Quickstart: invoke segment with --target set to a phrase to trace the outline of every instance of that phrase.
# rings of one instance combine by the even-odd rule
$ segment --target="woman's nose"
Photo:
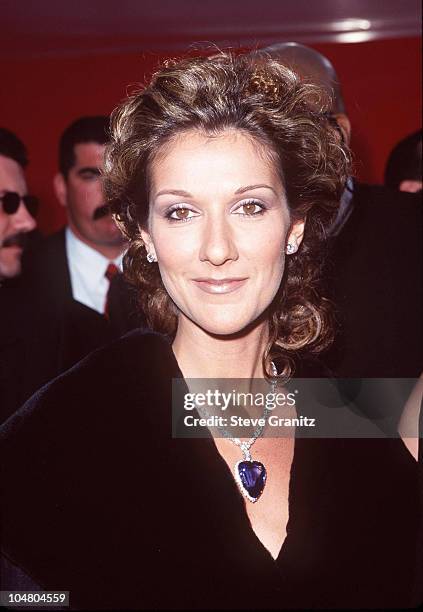
[[[238,251],[236,246],[236,242],[233,230],[227,218],[222,215],[217,216],[213,215],[205,223],[199,255],[201,261],[207,261],[216,266],[223,265],[226,261],[238,259]]]

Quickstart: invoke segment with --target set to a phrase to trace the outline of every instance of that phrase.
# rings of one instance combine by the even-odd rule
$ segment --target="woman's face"
[[[192,322],[210,334],[225,335],[237,333],[258,319],[273,299],[280,285],[283,274],[287,239],[299,245],[304,223],[297,223],[292,228],[283,185],[272,163],[261,146],[240,131],[229,130],[214,138],[194,130],[183,134],[167,145],[152,164],[150,175],[151,181],[149,223],[148,232],[142,232],[149,252],[156,255],[163,283],[186,323]]]

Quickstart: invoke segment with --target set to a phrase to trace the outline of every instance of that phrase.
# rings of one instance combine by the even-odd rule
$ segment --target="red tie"
[[[109,282],[109,288],[106,295],[104,310],[104,315],[106,319],[109,319],[109,301],[110,285],[112,280],[116,275],[120,273],[119,268],[113,263],[109,263],[107,268],[105,272],[105,276]]]

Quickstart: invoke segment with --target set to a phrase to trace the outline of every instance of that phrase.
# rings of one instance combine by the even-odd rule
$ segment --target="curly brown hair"
[[[318,291],[327,230],[336,213],[350,168],[350,155],[329,115],[331,101],[325,93],[313,84],[304,82],[294,72],[272,59],[231,53],[222,53],[209,58],[199,57],[167,61],[153,76],[149,84],[130,96],[112,115],[111,142],[106,153],[105,176],[105,190],[116,219],[130,243],[124,262],[126,275],[139,290],[140,303],[152,328],[166,334],[175,334],[177,326],[177,311],[163,285],[157,264],[148,263],[140,229],[147,227],[149,208],[149,168],[164,145],[177,135],[192,129],[203,131],[206,135],[217,135],[227,129],[236,129],[253,138],[271,155],[284,185],[292,222],[306,218],[306,227],[303,241],[297,253],[287,257],[283,281],[268,311],[269,341],[262,361],[266,374],[271,375],[270,361],[276,358],[282,374],[286,378],[291,375],[295,356],[307,351],[318,352],[327,346],[333,337],[329,303]]]

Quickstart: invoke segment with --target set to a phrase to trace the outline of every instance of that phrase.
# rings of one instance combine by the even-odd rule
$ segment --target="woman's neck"
[[[262,359],[268,338],[268,326],[267,321],[262,321],[242,335],[230,336],[214,336],[209,334],[184,317],[180,316],[178,328],[173,345],[173,350],[181,370],[185,378],[264,378]]]

